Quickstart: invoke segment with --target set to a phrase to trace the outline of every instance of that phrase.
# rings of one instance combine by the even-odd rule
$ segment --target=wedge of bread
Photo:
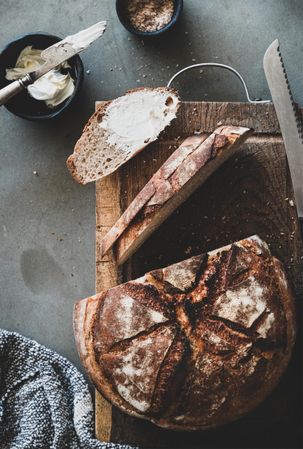
[[[74,152],[67,160],[67,167],[76,181],[82,184],[97,180],[113,172],[143,149],[151,142],[155,141],[166,126],[168,126],[175,117],[179,106],[179,99],[177,94],[174,90],[164,87],[158,88],[145,88],[129,91],[123,96],[101,105],[89,120],[84,129],[82,135],[75,146]]]
[[[226,126],[221,126],[208,137],[204,135],[192,136],[186,139],[181,145],[166,161],[145,186],[125,211],[120,218],[104,237],[101,243],[101,257],[115,244],[116,257],[119,264],[124,263],[177,207],[181,205],[220,165],[234,154],[236,150],[246,139],[251,133],[250,129],[242,127]]]

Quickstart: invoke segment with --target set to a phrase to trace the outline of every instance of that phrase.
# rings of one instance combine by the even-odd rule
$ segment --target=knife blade
[[[84,30],[81,31],[64,39],[42,51],[41,56],[46,62],[43,66],[39,67],[36,71],[31,73],[31,78],[37,79],[49,71],[61,64],[68,59],[81,52],[97,39],[102,36],[106,28],[106,21],[101,21]]]
[[[303,128],[302,121],[297,107],[294,101],[280,49],[280,45],[277,38],[268,48],[265,53],[263,61],[263,66],[280,126],[285,147],[292,181],[296,206],[301,228],[301,236],[303,229]]]
[[[8,100],[41,77],[67,60],[86,49],[90,44],[103,35],[106,28],[106,21],[102,21],[95,24],[90,27],[75,34],[71,35],[42,51],[41,56],[45,63],[36,70],[26,75],[22,78],[9,84],[9,85],[0,90],[0,106],[7,102]]]

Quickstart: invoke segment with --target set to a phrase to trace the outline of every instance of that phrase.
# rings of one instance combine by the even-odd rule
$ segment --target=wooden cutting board
[[[178,117],[157,142],[151,145],[117,172],[96,183],[96,292],[100,291],[139,276],[152,269],[162,267],[254,234],[258,235],[269,243],[272,253],[282,261],[294,286],[298,302],[302,299],[303,286],[302,275],[302,246],[296,212],[292,204],[293,192],[282,138],[273,105],[255,105],[244,103],[182,102]],[[100,260],[99,250],[101,238],[153,174],[174,150],[179,142],[196,131],[211,133],[219,124],[241,125],[254,128],[255,133],[238,151],[236,155],[223,166],[170,217],[141,248],[134,257],[118,270],[112,253]],[[279,386],[259,408],[239,421],[211,431],[190,433],[163,430],[145,421],[130,417],[113,408],[96,391],[96,435],[101,440],[136,444],[143,448],[238,448],[300,447],[302,437],[301,388],[300,347],[297,347],[288,370]]]

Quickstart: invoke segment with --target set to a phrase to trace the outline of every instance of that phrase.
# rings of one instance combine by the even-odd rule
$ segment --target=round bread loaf
[[[209,253],[194,257],[166,268],[153,271],[140,278],[81,301],[76,305],[74,318],[77,346],[83,363],[99,391],[111,402],[125,412],[149,420],[162,427],[184,430],[206,429],[235,420],[256,407],[275,387],[288,363],[295,338],[295,317],[293,297],[280,262],[271,255],[266,244],[255,236]]]

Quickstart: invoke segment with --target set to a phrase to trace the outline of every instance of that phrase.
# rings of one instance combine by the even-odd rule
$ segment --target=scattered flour
[[[272,327],[275,321],[275,318],[273,313],[271,311],[266,317],[263,323],[259,326],[257,331],[260,336],[261,337],[265,339],[267,336],[268,332]]]
[[[233,289],[225,292],[219,297],[215,303],[214,312],[217,316],[239,324],[249,328],[259,316],[263,313],[266,308],[266,300],[265,295],[267,291],[267,288],[259,284],[255,277],[251,275],[244,283],[237,286]]]

